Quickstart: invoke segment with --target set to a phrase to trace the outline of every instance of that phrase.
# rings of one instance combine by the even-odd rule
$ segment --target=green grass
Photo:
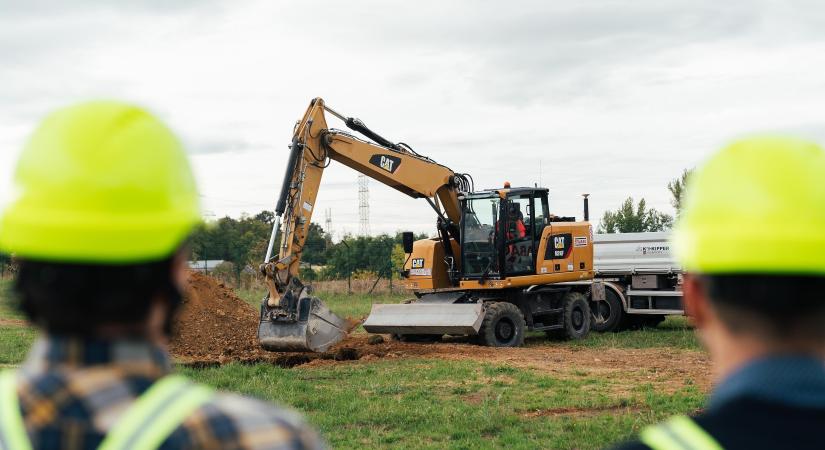
[[[24,359],[36,336],[36,332],[33,327],[12,325],[0,325],[0,342],[2,342],[2,347],[0,347],[0,366],[13,365],[21,363]],[[0,319],[9,319],[20,320],[24,318],[22,314],[17,311],[11,303],[11,297],[8,292],[11,285],[11,280],[0,280]]]
[[[36,331],[30,327],[8,326],[0,326],[0,342],[2,342],[2,351],[0,351],[0,365],[11,365],[21,363],[24,359],[36,336]]]
[[[317,427],[332,446],[342,448],[367,447],[418,448],[598,448],[629,437],[646,424],[658,421],[670,415],[692,411],[702,406],[704,396],[696,387],[688,385],[672,395],[658,392],[649,384],[641,384],[629,392],[618,388],[619,380],[591,377],[557,378],[531,370],[466,361],[421,360],[409,359],[366,364],[345,364],[332,367],[283,369],[270,366],[231,365],[218,368],[183,370],[188,376],[221,389],[239,392],[288,405],[301,411]]]
[[[690,327],[686,318],[682,316],[670,316],[665,321],[654,328],[645,328],[637,330],[607,333],[601,333],[591,332],[586,339],[567,343],[567,345],[579,347],[641,348],[647,348],[664,347],[693,350],[701,350],[701,346],[695,335],[694,330]]]

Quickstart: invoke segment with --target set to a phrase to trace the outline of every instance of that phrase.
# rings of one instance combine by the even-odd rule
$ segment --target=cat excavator
[[[411,232],[401,233],[407,259],[401,272],[404,286],[415,294],[413,299],[400,304],[374,304],[363,326],[368,332],[391,334],[401,339],[423,341],[440,339],[444,335],[470,335],[489,346],[520,346],[528,329],[571,338],[581,338],[590,331],[591,302],[604,298],[603,289],[593,282],[593,231],[588,219],[585,197],[585,221],[550,214],[546,187],[509,187],[475,191],[470,175],[456,172],[413,150],[409,145],[388,140],[367,127],[362,121],[338,113],[316,97],[295,127],[266,256],[260,267],[268,288],[261,305],[258,339],[262,348],[272,351],[324,351],[344,338],[350,330],[350,323],[333,313],[298,277],[301,259],[324,169],[334,160],[409,196],[425,200],[435,212],[437,237],[415,241]],[[326,113],[342,121],[351,132],[328,127]],[[275,242],[279,233],[281,240],[276,250]]]

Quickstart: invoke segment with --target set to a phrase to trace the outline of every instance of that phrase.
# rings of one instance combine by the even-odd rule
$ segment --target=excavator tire
[[[494,302],[485,305],[485,315],[478,335],[480,343],[487,346],[496,347],[517,347],[523,345],[524,341],[526,327],[523,314],[517,306],[508,302]]]
[[[564,297],[562,303],[562,329],[547,332],[548,337],[575,340],[582,339],[590,332],[592,316],[586,297],[582,293],[570,291]]]

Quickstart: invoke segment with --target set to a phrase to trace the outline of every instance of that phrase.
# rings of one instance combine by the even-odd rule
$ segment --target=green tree
[[[322,265],[326,263],[327,256],[326,255],[328,244],[328,240],[325,232],[321,226],[316,223],[310,223],[301,258],[303,261],[312,265]]]
[[[685,188],[693,169],[684,169],[681,175],[668,183],[667,187],[672,196],[671,203],[676,210],[677,215],[681,212],[683,196]]]
[[[402,270],[407,258],[407,256],[404,252],[402,244],[395,243],[392,250],[391,258],[393,269],[395,272]]]
[[[632,197],[628,197],[623,203],[620,208],[614,211],[606,211],[600,222],[598,229],[598,233],[620,233],[660,231],[671,228],[673,221],[673,217],[667,214],[658,211],[654,208],[647,209],[646,201],[642,198],[634,209],[634,202]]]

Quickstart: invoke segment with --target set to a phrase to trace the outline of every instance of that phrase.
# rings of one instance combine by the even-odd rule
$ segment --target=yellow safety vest
[[[153,450],[158,448],[181,423],[195,410],[213,398],[214,393],[211,389],[197,385],[178,375],[168,375],[158,380],[131,405],[107,434],[100,446],[99,450]],[[28,450],[32,449],[20,412],[16,381],[16,373],[12,371],[0,372],[0,450]]]
[[[643,430],[640,436],[642,442],[654,450],[723,450],[722,446],[710,435],[691,419],[686,416],[676,416],[663,423],[648,427]]]

